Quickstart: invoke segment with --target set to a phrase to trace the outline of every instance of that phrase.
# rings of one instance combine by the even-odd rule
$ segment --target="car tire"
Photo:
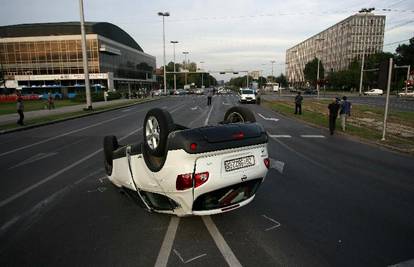
[[[249,122],[256,122],[256,119],[253,113],[250,109],[244,107],[236,106],[227,110],[224,117],[224,123],[237,123],[242,122],[240,123]]]
[[[112,136],[105,136],[104,139],[103,143],[104,153],[104,161],[105,169],[107,174],[110,175],[112,174],[113,164],[113,151],[117,149],[119,146],[117,139],[115,136],[111,135]]]
[[[144,149],[146,149],[150,155],[160,157],[165,155],[167,140],[169,133],[174,129],[174,125],[173,120],[169,112],[165,110],[158,108],[153,109],[149,110],[145,117],[144,122],[143,128],[144,142]]]

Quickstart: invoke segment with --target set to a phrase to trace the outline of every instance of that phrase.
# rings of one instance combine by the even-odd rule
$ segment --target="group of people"
[[[338,114],[340,115],[341,123],[342,130],[345,131],[346,127],[346,122],[348,117],[351,116],[351,108],[352,106],[350,102],[348,101],[346,96],[342,96],[342,100],[338,97],[333,98],[333,102],[328,105],[329,115],[329,126],[330,134],[333,135],[336,127],[336,121]],[[295,110],[294,114],[302,115],[302,107],[303,97],[299,91],[295,98]]]

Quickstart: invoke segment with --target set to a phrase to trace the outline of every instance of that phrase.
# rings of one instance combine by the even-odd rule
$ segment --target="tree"
[[[282,74],[281,74],[277,77],[275,78],[277,79],[275,79],[278,84],[279,82],[279,85],[286,88],[288,84],[288,82],[286,76]]]
[[[396,49],[396,63],[399,65],[411,65],[412,68],[414,64],[414,37],[413,37],[409,40],[409,44],[407,45],[408,44],[399,45]]]
[[[304,72],[305,80],[312,84],[312,85],[316,87],[317,78],[318,60],[316,57],[311,61],[309,62],[305,65]],[[324,78],[324,68],[322,62],[319,62],[319,78],[322,79]]]

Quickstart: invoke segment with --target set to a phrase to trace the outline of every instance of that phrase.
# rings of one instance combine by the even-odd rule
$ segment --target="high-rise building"
[[[306,64],[315,58],[319,58],[325,69],[325,75],[331,71],[345,70],[354,59],[361,60],[363,54],[368,55],[377,53],[383,50],[384,33],[385,23],[385,16],[381,15],[375,15],[368,12],[363,12],[351,16],[323,31],[290,48],[286,52],[286,75],[289,83],[294,84],[305,82],[303,69],[304,70]]]
[[[18,87],[31,88],[33,92],[38,88],[48,88],[61,90],[66,92],[76,87],[80,88],[84,87],[84,76],[82,56],[80,22],[63,22],[61,23],[46,23],[13,25],[0,27],[0,63],[6,82],[6,86],[14,88]],[[151,88],[156,82],[154,72],[156,64],[155,57],[146,53],[130,35],[114,24],[103,22],[86,22],[85,27],[87,47],[88,68],[91,84],[100,84],[103,88],[114,89],[130,89]]]

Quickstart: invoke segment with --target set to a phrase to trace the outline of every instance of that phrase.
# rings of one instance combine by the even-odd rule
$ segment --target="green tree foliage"
[[[203,75],[199,74],[192,74],[176,73],[176,79],[177,88],[184,88],[185,82],[185,75],[187,75],[187,83],[189,84],[194,83],[197,87],[201,88],[202,82],[202,75],[203,77],[203,83],[205,87],[217,85],[216,79],[208,73],[204,73]],[[185,69],[182,64],[176,63],[176,72],[182,71],[188,68],[190,72],[195,72],[197,68],[196,63],[192,62],[187,64]],[[174,74],[167,74],[166,78],[167,80],[167,88],[172,89],[174,88]],[[174,63],[169,61],[166,68],[167,72],[174,72]]]
[[[279,83],[281,86],[286,88],[288,84],[288,82],[286,76],[282,74],[281,74],[277,77],[275,78],[277,79],[275,79],[277,83]]]
[[[305,80],[307,81],[314,86],[316,86],[317,78],[318,59],[315,57],[312,61],[308,62],[305,66],[304,71]],[[320,64],[319,75],[320,79],[323,79],[324,75],[324,68],[322,62],[318,63]]]
[[[244,88],[246,87],[247,77],[245,74],[244,76],[240,77],[231,78],[229,82],[228,83],[229,85],[234,87],[237,88]],[[249,84],[252,80],[252,78],[250,75],[249,78]]]
[[[408,44],[399,45],[396,49],[396,56],[395,58],[398,65],[411,65],[411,69],[413,69],[414,63],[414,37],[409,40],[409,44],[407,45]]]
[[[360,71],[360,64],[357,60],[353,60],[347,70],[340,71],[336,72],[331,72],[329,73],[327,78],[328,84],[329,87],[337,89],[346,90],[350,90],[353,88],[355,89],[359,87]]]

